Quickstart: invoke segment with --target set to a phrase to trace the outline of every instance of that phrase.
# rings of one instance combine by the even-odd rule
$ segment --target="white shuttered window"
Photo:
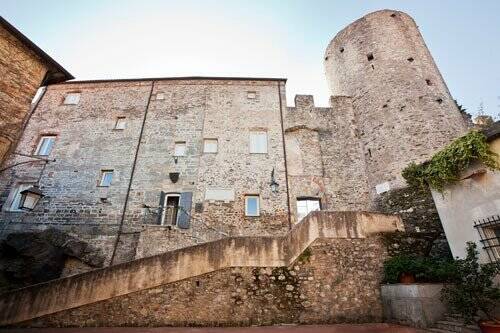
[[[250,153],[260,154],[264,154],[267,153],[267,132],[265,131],[254,131],[250,132]]]

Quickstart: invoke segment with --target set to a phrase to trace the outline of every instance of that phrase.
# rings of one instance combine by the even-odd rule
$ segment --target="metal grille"
[[[487,252],[490,262],[500,262],[500,216],[496,215],[480,220],[474,221],[474,226],[479,234],[483,249]]]
[[[180,207],[178,206],[165,206],[167,207],[159,208],[163,211],[160,213],[164,214],[162,220],[162,225],[171,225],[175,226],[177,223],[177,215]]]

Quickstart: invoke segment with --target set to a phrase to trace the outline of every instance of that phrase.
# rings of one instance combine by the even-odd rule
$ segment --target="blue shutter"
[[[180,207],[177,218],[177,226],[182,229],[188,229],[190,226],[190,218],[192,202],[192,192],[182,192],[180,195],[180,200],[179,205]]]
[[[160,199],[159,204],[157,217],[156,224],[161,225],[161,222],[164,208],[165,202],[166,193],[162,191],[161,191],[160,195]]]

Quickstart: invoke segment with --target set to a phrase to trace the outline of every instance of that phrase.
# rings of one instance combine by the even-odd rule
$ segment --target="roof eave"
[[[75,78],[65,69],[51,57],[17,29],[1,16],[0,17],[0,25],[2,26],[14,36],[22,43],[31,50],[38,56],[48,65],[49,69],[45,78],[41,85],[58,83],[73,79]]]

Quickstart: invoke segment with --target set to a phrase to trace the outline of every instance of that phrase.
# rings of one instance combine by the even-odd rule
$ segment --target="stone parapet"
[[[294,262],[305,249],[317,239],[363,239],[377,234],[402,230],[402,224],[399,216],[364,212],[332,212],[322,211],[311,213],[284,236],[254,237],[231,237],[181,249],[93,271],[56,280],[9,292],[0,296],[0,325],[13,324],[57,312],[74,308],[193,277],[230,267],[280,267],[287,266]]]

